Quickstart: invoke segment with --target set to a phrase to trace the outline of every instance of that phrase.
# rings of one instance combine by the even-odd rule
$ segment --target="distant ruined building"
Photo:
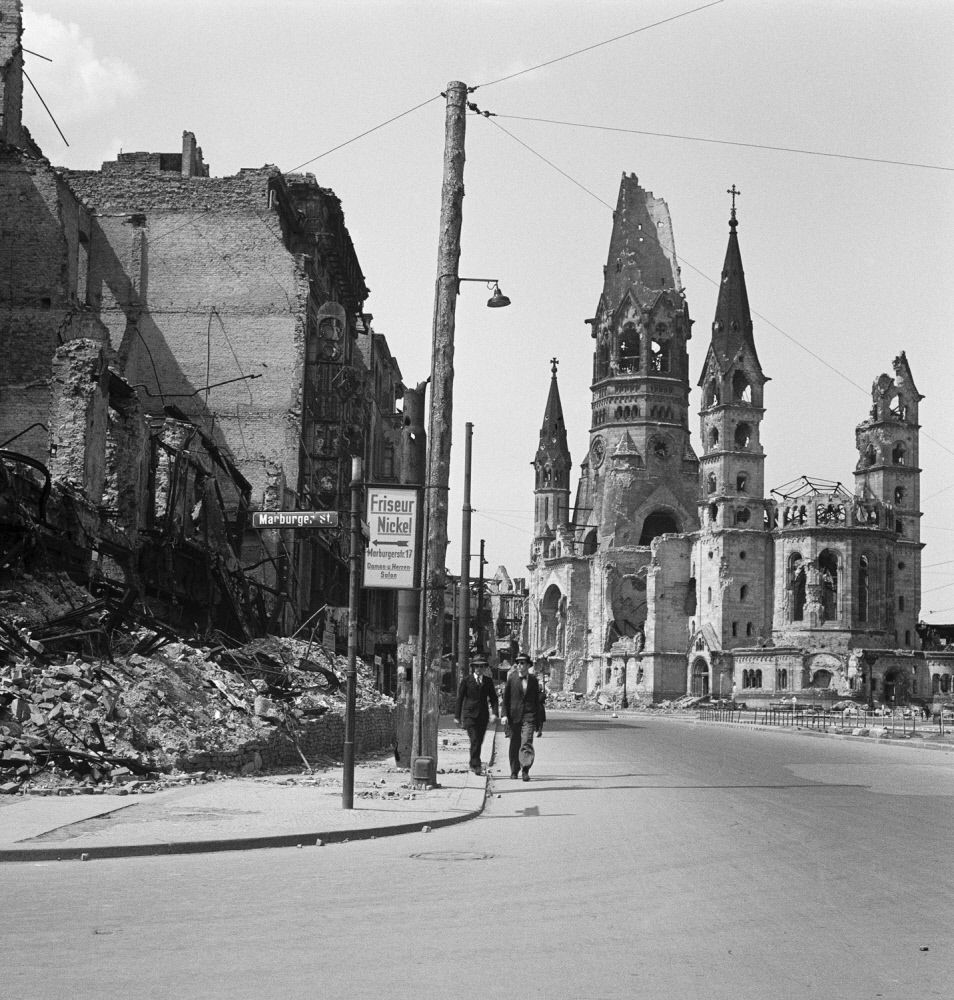
[[[691,448],[689,429],[689,318],[666,204],[623,175],[601,295],[591,326],[594,345],[589,445],[571,509],[570,460],[555,361],[535,459],[534,535],[529,568],[529,642],[532,656],[547,658],[553,687],[611,694],[647,703],[692,694],[752,701],[797,697],[867,696],[892,703],[948,695],[954,690],[954,654],[922,650],[917,630],[921,571],[918,393],[904,353],[874,382],[870,415],[855,429],[859,457],[851,493],[840,484],[803,477],[766,495],[761,437],[766,377],[759,362],[738,239],[734,187],[728,244],[714,321],[701,376],[700,457]]]

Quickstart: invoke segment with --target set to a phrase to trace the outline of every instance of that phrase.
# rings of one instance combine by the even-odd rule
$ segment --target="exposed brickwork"
[[[284,729],[277,727],[268,739],[250,744],[239,750],[200,752],[176,760],[176,766],[185,771],[212,770],[230,773],[240,772],[246,767],[269,769],[302,765],[298,747],[311,764],[341,759],[344,737],[344,716],[339,712],[330,712],[316,720],[301,723],[295,733],[298,746]],[[394,708],[390,705],[379,705],[355,710],[355,753],[359,755],[391,750],[394,745]]]

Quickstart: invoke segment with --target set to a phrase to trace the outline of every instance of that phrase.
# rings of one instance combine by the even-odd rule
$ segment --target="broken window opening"
[[[660,373],[670,373],[671,361],[670,343],[667,341],[661,341],[654,338],[651,342],[651,351],[650,362],[651,370]]]
[[[859,562],[858,587],[858,617],[860,622],[867,622],[868,618],[869,590],[869,579],[868,558],[862,555]]]
[[[640,339],[638,331],[635,325],[627,322],[622,331],[619,345],[618,360],[620,372],[635,372],[640,370]]]
[[[748,482],[748,474],[743,472],[742,472],[737,475],[736,486],[737,492],[744,493]]]
[[[869,443],[862,454],[861,465],[866,468],[870,468],[875,464],[877,457],[876,451],[873,445]]]
[[[719,432],[717,428],[713,426],[714,427],[710,427],[708,435],[709,445],[710,448],[714,448],[718,445],[719,439]]]
[[[741,450],[747,449],[750,443],[752,436],[751,426],[744,422],[737,425],[734,437],[736,447]]]
[[[707,407],[719,405],[721,401],[719,384],[717,380],[713,378],[707,382],[705,390],[705,406]]]
[[[838,563],[837,554],[831,550],[826,549],[818,556],[818,569],[822,585],[822,607],[823,621],[831,621],[837,617],[838,578]]]
[[[718,507],[715,503],[709,505],[709,517],[710,523],[714,525],[717,524],[718,516]]]
[[[734,523],[738,525],[747,523],[750,519],[750,511],[746,508],[737,508],[734,513]]]
[[[751,385],[745,373],[741,371],[736,371],[733,376],[732,388],[734,401],[748,403],[752,403],[752,396]]]
[[[715,493],[717,489],[717,482],[716,477],[713,473],[709,473],[706,478],[707,492],[711,494]]]
[[[804,565],[800,553],[796,552],[789,557],[789,588],[791,592],[791,621],[802,621],[804,617],[804,609],[806,597],[806,577]]]
[[[903,503],[905,496],[905,489],[901,486],[897,486],[894,491],[894,501],[897,505]]]
[[[898,442],[892,451],[892,463],[895,465],[906,465],[906,450],[905,446],[902,442]]]

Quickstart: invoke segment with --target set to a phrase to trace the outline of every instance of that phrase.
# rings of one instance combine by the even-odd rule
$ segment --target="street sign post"
[[[420,490],[415,488],[375,485],[368,485],[366,489],[366,520],[368,528],[368,538],[364,556],[364,586],[368,588],[408,590],[418,585],[418,562],[417,541],[420,506]]]

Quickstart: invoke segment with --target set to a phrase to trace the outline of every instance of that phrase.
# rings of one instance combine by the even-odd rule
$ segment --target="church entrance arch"
[[[644,521],[638,546],[649,546],[652,540],[662,534],[679,532],[679,525],[677,519],[671,512],[663,510],[656,510],[649,514]]]
[[[540,647],[546,651],[553,650],[562,654],[565,630],[566,601],[557,585],[552,584],[545,592],[540,604]]]
[[[692,669],[691,692],[693,696],[702,697],[708,696],[710,692],[709,675],[709,663],[702,657],[697,657],[693,662]]]
[[[885,673],[883,680],[883,700],[885,704],[896,705],[905,705],[909,703],[912,685],[912,677],[910,672],[899,666],[891,668]]]

